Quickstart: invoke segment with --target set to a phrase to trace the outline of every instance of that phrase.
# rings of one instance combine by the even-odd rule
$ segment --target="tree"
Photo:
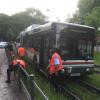
[[[47,22],[47,17],[40,12],[42,11],[33,8],[29,8],[24,11],[19,13],[17,13],[11,16],[11,23],[10,21],[11,25],[11,29],[13,29],[13,31],[17,34],[21,31],[23,30],[30,25],[35,24],[43,24]]]
[[[11,28],[9,29],[8,30],[6,34],[7,41],[13,41],[15,38],[16,37],[12,29]]]
[[[40,10],[32,8],[29,8],[25,10],[25,11],[17,13],[11,16],[9,16],[5,14],[1,13],[0,16],[0,39],[7,40],[11,40],[17,36],[20,32],[21,31],[23,30],[30,25],[35,24],[43,24],[47,22],[47,18]],[[12,39],[11,37],[12,35]]]
[[[7,31],[9,28],[9,16],[5,14],[1,13],[0,16],[0,40],[6,40],[6,35]]]
[[[89,25],[95,27],[97,30],[100,26],[100,23],[99,25],[100,20],[99,15],[100,17],[100,9],[99,11],[100,7],[100,0],[79,0],[78,6],[79,10],[78,8],[77,12],[74,13],[72,19],[71,17],[69,22],[77,23],[82,24]]]
[[[78,6],[79,10],[80,17],[81,16],[87,15],[87,13],[91,12],[94,7],[93,8],[94,2],[94,0],[79,0]]]
[[[31,17],[35,20],[33,22],[36,24],[43,24],[47,22],[48,18],[48,17],[43,14],[40,10],[32,8],[28,8],[27,10],[26,8],[26,13],[31,16],[33,16]]]
[[[85,19],[85,24],[88,25],[95,27],[97,30],[100,26],[100,7],[95,7],[92,11],[92,12],[87,15]]]
[[[79,15],[79,12],[77,10],[73,15],[73,17],[68,19],[70,23],[74,23],[79,24],[79,23],[82,24],[80,23],[81,21],[80,22],[81,19]],[[67,22],[67,19],[66,20]]]
[[[96,7],[100,7],[100,0],[93,0],[93,6]]]
[[[93,4],[94,0],[79,0],[78,7],[79,9],[74,13],[72,19],[71,17],[69,22],[71,22],[81,24],[85,24],[84,21],[86,15],[90,12],[91,12],[91,11],[93,8]]]

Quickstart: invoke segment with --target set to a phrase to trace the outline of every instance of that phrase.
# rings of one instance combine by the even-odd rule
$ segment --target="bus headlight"
[[[91,69],[87,68],[86,67],[86,71],[89,71]]]

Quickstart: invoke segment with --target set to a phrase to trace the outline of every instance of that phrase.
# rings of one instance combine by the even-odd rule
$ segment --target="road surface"
[[[6,56],[5,49],[1,49],[0,47],[0,100],[27,100],[24,93],[19,90],[18,80],[17,79],[13,77],[13,72],[12,74],[12,78],[11,76],[12,80],[10,84],[5,83],[7,75],[6,76],[6,71],[8,67],[8,61]]]

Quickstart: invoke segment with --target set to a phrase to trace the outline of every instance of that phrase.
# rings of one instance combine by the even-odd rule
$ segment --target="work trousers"
[[[19,65],[18,64],[14,65],[10,64],[12,65],[9,65],[9,68],[7,70],[7,76],[9,82],[10,80],[12,70],[13,71],[19,70],[18,69]]]

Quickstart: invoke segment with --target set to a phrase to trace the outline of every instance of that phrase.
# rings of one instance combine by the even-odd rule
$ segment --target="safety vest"
[[[50,74],[52,74],[57,72],[63,69],[65,67],[63,67],[61,58],[58,53],[54,53],[50,61],[50,67],[49,65]],[[59,65],[57,67],[54,62],[55,59],[58,59],[59,61]]]
[[[17,60],[13,60],[12,63],[14,65],[18,64],[22,65],[23,68],[26,68],[27,67],[25,62],[23,60],[15,59]]]
[[[11,63],[11,64],[16,65],[17,63],[16,59],[15,61],[14,59]]]
[[[21,58],[22,57],[26,55],[26,51],[25,48],[21,47],[19,47],[18,50],[18,54]]]
[[[26,68],[26,63],[22,60],[18,60],[20,59],[16,60],[21,66],[22,64],[22,67]]]

